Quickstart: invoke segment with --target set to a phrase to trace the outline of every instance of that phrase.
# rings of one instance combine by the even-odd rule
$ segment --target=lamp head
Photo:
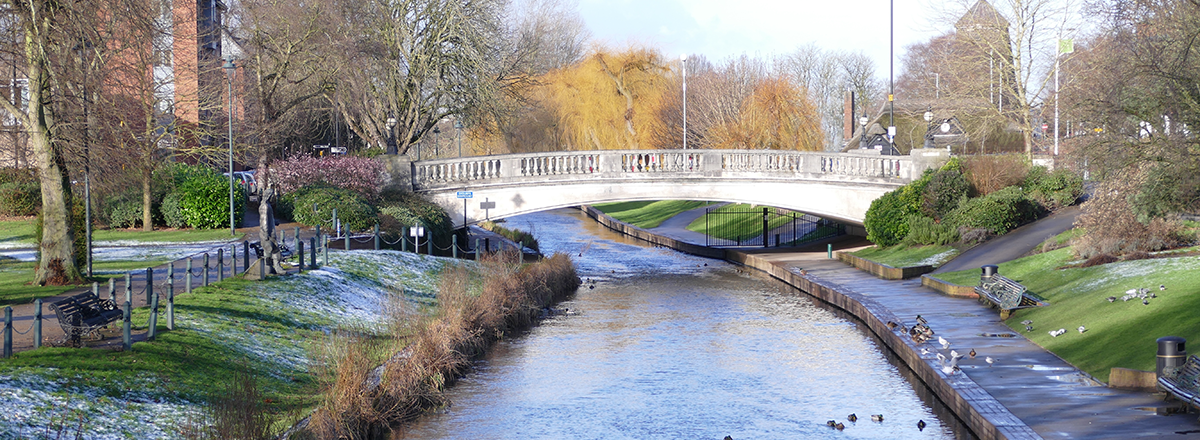
[[[923,116],[924,116],[924,120],[927,122],[931,122],[932,121],[934,116],[932,111],[926,111]]]
[[[222,67],[228,72],[232,72],[236,67],[236,66],[233,61],[233,57],[230,57],[226,58],[224,63]]]
[[[869,121],[866,115],[863,116],[859,118],[860,125],[865,126]]]
[[[687,60],[687,54],[685,53],[680,55],[680,59],[682,62],[686,62]]]

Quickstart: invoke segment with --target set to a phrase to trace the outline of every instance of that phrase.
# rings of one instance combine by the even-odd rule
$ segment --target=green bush
[[[40,185],[35,182],[12,181],[0,184],[0,215],[11,216],[27,216],[36,215],[41,206],[41,202]]]
[[[187,227],[187,219],[183,214],[180,202],[182,197],[180,193],[176,192],[172,192],[164,196],[159,209],[164,223],[167,227],[178,229]]]
[[[941,170],[932,175],[924,191],[921,211],[925,216],[935,219],[941,219],[949,212],[958,206],[961,200],[967,198],[970,192],[970,185],[961,173],[955,170]]]
[[[1079,176],[1069,170],[1059,169],[1049,173],[1046,168],[1038,166],[1031,169],[1023,184],[1027,193],[1033,199],[1049,209],[1072,205],[1083,192],[1083,181]]]
[[[201,229],[214,229],[229,226],[229,182],[228,178],[210,169],[198,167],[192,167],[187,177],[177,188],[179,195],[179,206],[182,216],[189,227]],[[234,220],[236,224],[240,224],[244,213],[245,201],[245,192],[234,190]]]
[[[333,187],[323,183],[300,188],[292,198],[292,203],[299,208],[294,210],[293,215],[296,221],[311,226],[320,225],[327,228],[332,228],[333,209],[337,209],[337,216],[342,225],[352,231],[364,231],[372,228],[376,222],[374,208],[361,196],[349,190]],[[315,204],[316,212],[312,209]]]
[[[453,224],[448,214],[438,205],[418,195],[394,186],[382,188],[379,194],[380,204],[380,219],[381,231],[388,241],[396,241],[403,232],[401,228],[416,225],[423,225],[436,246],[446,249],[452,242]],[[460,247],[466,242],[460,241]],[[460,238],[465,240],[465,236]]]
[[[134,190],[129,190],[108,198],[104,203],[104,211],[106,222],[110,227],[123,229],[134,227],[143,220],[142,203],[141,195],[140,191]]]
[[[1021,225],[1037,219],[1043,212],[1039,205],[1025,196],[1024,192],[1019,187],[1011,186],[981,197],[964,200],[960,205],[945,216],[944,222],[957,227],[983,228],[997,235],[1003,234]]]
[[[956,227],[943,223],[938,223],[934,219],[921,215],[910,215],[908,218],[908,233],[902,241],[903,244],[912,245],[947,245],[959,241],[959,233]]]
[[[2,168],[4,169],[0,169],[0,184],[15,183],[38,183],[37,177],[32,169]]]
[[[899,189],[887,193],[872,202],[865,216],[864,225],[867,231],[867,238],[878,246],[887,247],[899,243],[908,233],[908,227],[907,216],[917,213],[905,201]]]

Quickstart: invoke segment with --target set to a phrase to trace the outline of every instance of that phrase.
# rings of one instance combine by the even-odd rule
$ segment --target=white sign
[[[415,227],[413,227],[409,229],[409,233],[411,237],[422,237],[425,235],[425,231],[423,227],[419,226]]]

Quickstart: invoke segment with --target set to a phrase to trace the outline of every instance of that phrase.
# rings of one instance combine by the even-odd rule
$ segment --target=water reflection
[[[396,438],[664,438],[872,438],[955,438],[858,326],[773,282],[746,274],[727,264],[645,246],[602,229],[569,210],[520,217],[511,226],[535,232],[543,250],[571,252],[583,277],[597,279],[596,289],[583,289],[563,306],[581,313],[553,318],[521,337],[502,342],[449,392],[454,405],[411,426]],[[831,418],[845,423],[842,433],[824,425]],[[885,414],[884,423],[870,422],[870,414]],[[845,419],[852,412],[861,417],[856,424]],[[916,428],[919,419],[928,425],[923,432]]]

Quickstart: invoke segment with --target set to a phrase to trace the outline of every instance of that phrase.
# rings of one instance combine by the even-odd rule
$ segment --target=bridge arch
[[[746,150],[610,150],[602,151],[562,152],[487,156],[410,162],[403,156],[385,156],[390,179],[428,197],[448,211],[455,227],[528,213],[584,204],[647,200],[695,200],[736,202],[787,208],[846,223],[861,225],[871,201],[919,176],[926,168],[939,166],[949,158],[946,150],[919,150],[913,156],[884,156],[873,150],[847,153]]]

